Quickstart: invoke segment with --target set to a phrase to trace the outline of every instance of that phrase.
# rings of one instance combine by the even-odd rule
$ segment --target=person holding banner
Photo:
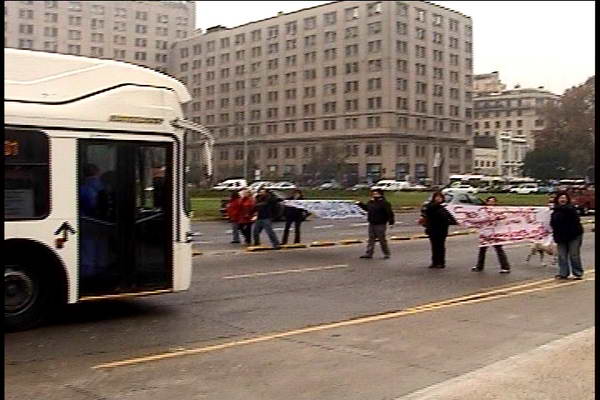
[[[558,254],[559,274],[555,276],[556,279],[563,280],[567,279],[571,271],[577,281],[581,279],[584,273],[580,255],[580,249],[582,244],[583,230],[577,210],[571,204],[571,200],[569,194],[565,191],[561,191],[556,194],[554,202],[553,212],[551,216],[550,224],[553,230],[553,236],[554,240],[557,244]]]
[[[497,255],[501,268],[500,273],[510,273],[510,266],[505,252],[502,245],[493,245]],[[477,264],[476,266],[472,268],[472,271],[483,271],[485,262],[485,257],[488,246],[480,246],[479,249]],[[485,204],[487,206],[495,206],[497,200],[495,196],[490,196],[486,199]]]
[[[390,258],[390,252],[386,237],[386,224],[393,225],[395,221],[391,205],[384,197],[382,189],[375,189],[371,191],[371,199],[366,205],[361,202],[355,203],[360,207],[367,212],[368,218],[368,229],[369,235],[366,253],[359,258],[372,259],[374,251],[375,240],[379,240],[385,260]]]
[[[431,247],[432,259],[432,263],[429,268],[441,269],[445,267],[445,243],[448,233],[449,225],[456,225],[457,223],[455,219],[443,205],[445,197],[439,190],[433,193],[429,203],[424,206],[421,211],[421,217],[419,221],[425,228],[425,232],[429,237]]]

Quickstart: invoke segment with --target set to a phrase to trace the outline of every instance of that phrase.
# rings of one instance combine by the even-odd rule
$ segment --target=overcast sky
[[[534,87],[543,86],[554,93],[561,94],[569,87],[580,84],[595,73],[595,2],[591,1],[433,1],[438,4],[473,17],[474,74],[499,71],[501,80],[510,88],[519,83],[523,87]],[[274,16],[280,11],[289,12],[326,3],[330,1],[206,1],[197,1],[197,15],[196,26],[204,30],[210,26],[221,25],[231,27]]]

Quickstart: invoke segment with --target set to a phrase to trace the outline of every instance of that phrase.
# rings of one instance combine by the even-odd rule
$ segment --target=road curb
[[[249,252],[266,251],[272,250],[276,250],[276,249],[272,247],[262,246],[250,246],[246,248],[245,251]]]
[[[364,243],[364,240],[354,239],[348,239],[346,240],[342,240],[338,242],[339,244],[344,245],[357,244]]]
[[[288,249],[303,248],[307,248],[307,246],[306,244],[296,243],[294,244],[287,244],[281,245],[281,248],[284,249]]]
[[[335,242],[321,241],[315,241],[310,244],[310,247],[324,247],[335,246],[336,244]]]
[[[411,240],[413,238],[410,236],[392,236],[391,235],[390,240],[397,241],[407,240]]]

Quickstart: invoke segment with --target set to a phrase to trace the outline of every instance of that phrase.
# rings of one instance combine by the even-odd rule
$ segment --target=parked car
[[[450,192],[445,194],[444,193],[445,200],[444,204],[456,204],[477,205],[483,205],[486,203],[479,198],[468,193],[456,192]],[[426,201],[422,204],[425,205],[431,201],[431,194]]]
[[[388,180],[379,180],[375,185],[370,188],[373,189],[380,189],[385,191],[389,191],[408,190],[410,186],[409,182],[404,181]]]
[[[591,209],[595,212],[595,190],[594,186],[590,186],[583,189],[573,189],[569,190],[572,202],[574,206],[578,211],[580,215],[587,215]]]
[[[406,189],[406,190],[411,191],[426,191],[429,189],[424,185],[419,184],[415,184],[413,185],[409,185]]]
[[[463,184],[459,184],[451,187],[448,187],[442,190],[442,193],[445,195],[449,193],[465,193],[476,194],[478,193],[478,189],[470,185]]]
[[[524,194],[538,193],[538,184],[527,183],[526,184],[522,184],[517,187],[510,189],[510,193],[523,194]]]
[[[342,187],[338,182],[334,181],[328,181],[330,182],[326,182],[316,187],[317,190],[324,190],[341,189]]]
[[[357,184],[355,185],[350,187],[345,190],[354,191],[356,191],[368,189],[371,187],[367,184]]]
[[[269,189],[284,190],[292,190],[298,188],[295,184],[290,182],[282,181],[283,182],[279,182],[269,183],[268,185],[264,186]]]
[[[267,187],[273,183],[269,181],[254,181],[249,187],[249,188],[252,192],[256,193],[260,187]]]
[[[553,186],[547,185],[549,186],[539,186],[538,188],[538,192],[536,193],[545,194],[552,193],[556,191],[554,186]]]
[[[222,191],[223,190],[238,190],[247,187],[247,183],[245,179],[229,179],[219,183],[211,188],[214,190]]]

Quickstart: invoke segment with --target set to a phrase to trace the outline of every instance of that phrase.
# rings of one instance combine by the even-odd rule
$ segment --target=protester
[[[307,216],[307,212],[304,210],[296,207],[286,206],[284,210],[285,224],[283,236],[282,240],[282,244],[287,244],[288,239],[289,235],[289,231],[292,224],[294,224],[294,243],[300,243],[300,228],[301,224]],[[304,199],[302,191],[298,189],[294,189],[291,196],[285,200],[300,200]]]
[[[510,266],[505,252],[502,245],[493,245],[497,255],[501,268],[499,273],[510,273]],[[479,252],[478,256],[477,265],[471,269],[473,271],[483,271],[485,262],[485,257],[488,246],[479,247]],[[485,202],[486,206],[495,206],[497,201],[496,197],[490,195]]]
[[[580,249],[582,244],[583,230],[577,210],[571,204],[571,200],[569,194],[565,191],[561,191],[556,194],[550,224],[552,228],[554,241],[557,243],[558,253],[559,274],[554,277],[561,280],[567,279],[571,271],[574,276],[574,279],[581,280],[584,273],[580,255]]]
[[[355,203],[368,213],[368,220],[369,224],[368,229],[369,235],[366,253],[359,258],[372,259],[374,251],[375,240],[379,240],[385,260],[390,258],[390,252],[386,237],[386,226],[389,222],[390,226],[394,224],[394,214],[392,210],[391,205],[383,196],[383,191],[379,189],[375,189],[371,191],[371,199],[366,205],[361,202]]]
[[[230,199],[226,207],[226,211],[232,227],[232,244],[240,243],[239,229],[239,225],[238,221],[239,217],[239,210],[240,196],[237,191],[233,191],[230,196]]]
[[[255,202],[249,189],[245,188],[240,190],[239,209],[238,207],[237,221],[239,229],[243,236],[245,241],[245,244],[249,246],[251,243],[251,232],[253,221],[255,214]]]
[[[280,201],[269,190],[262,188],[257,192],[255,208],[256,212],[256,221],[254,225],[253,233],[254,245],[259,247],[260,243],[260,234],[263,229],[265,230],[272,244],[273,248],[278,249],[280,248],[280,244],[276,235],[272,227],[271,220],[277,215],[277,202]]]
[[[428,268],[445,268],[445,243],[448,232],[448,226],[457,224],[454,218],[442,204],[445,200],[444,195],[438,191],[433,193],[431,200],[422,208],[421,213],[422,214],[420,222],[425,228],[425,232],[429,237],[431,247],[432,259],[432,263]]]

